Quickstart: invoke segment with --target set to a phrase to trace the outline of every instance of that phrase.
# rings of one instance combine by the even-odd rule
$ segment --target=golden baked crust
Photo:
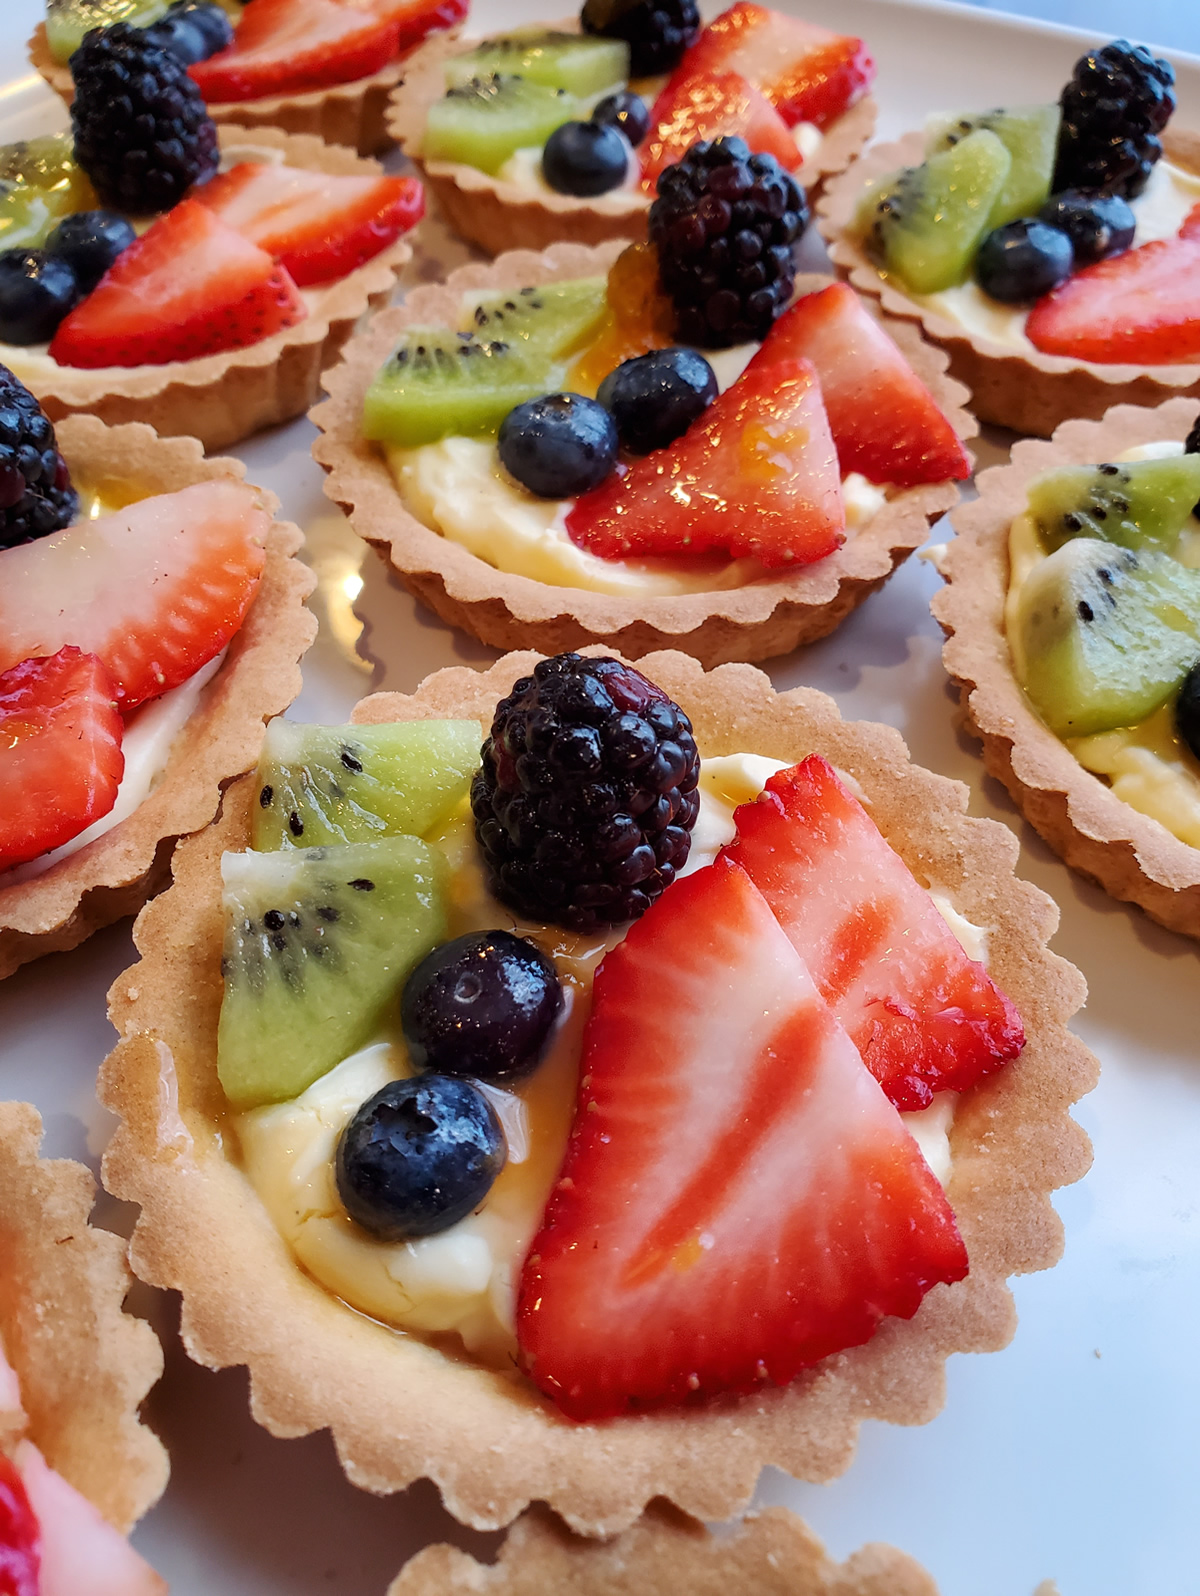
[[[32,1105],[4,1101],[0,1106],[0,1346],[18,1375],[28,1433],[50,1465],[93,1503],[122,1534],[161,1496],[168,1476],[167,1454],[158,1439],[139,1421],[138,1406],[163,1372],[162,1349],[149,1325],[123,1312],[122,1304],[132,1282],[122,1238],[89,1224],[96,1187],[88,1169],[74,1161],[40,1159],[42,1120]]]
[[[929,527],[959,499],[957,483],[932,484],[901,491],[835,553],[808,566],[732,589],[675,596],[615,596],[558,586],[498,570],[456,542],[423,525],[406,507],[380,450],[362,438],[360,419],[365,392],[404,329],[414,325],[455,325],[466,290],[520,286],[605,272],[623,244],[616,242],[594,248],[559,243],[541,254],[515,250],[488,265],[463,266],[442,284],[413,290],[403,303],[379,314],[346,346],[341,363],[321,379],[331,397],[310,413],[323,435],[313,445],[314,456],[329,474],[324,491],[345,510],[357,532],[387,558],[410,590],[446,621],[496,648],[533,647],[550,654],[603,640],[633,659],[660,647],[683,648],[707,665],[781,655],[829,633],[927,539]],[[944,359],[904,323],[888,322],[887,328],[963,439],[978,431],[965,407],[966,391],[946,377]],[[823,286],[824,278],[801,278],[800,289]]]
[[[268,536],[267,561],[256,597],[218,672],[203,691],[200,707],[177,737],[161,780],[136,811],[104,834],[34,878],[6,886],[0,873],[0,979],[28,960],[76,946],[100,928],[136,912],[169,878],[170,857],[176,839],[208,824],[216,811],[224,783],[255,765],[266,720],[285,709],[301,688],[298,661],[315,637],[316,621],[303,602],[315,583],[311,571],[295,557],[304,539],[294,524],[275,521]],[[245,468],[238,460],[205,457],[196,439],[161,439],[144,424],[110,428],[94,418],[80,416],[57,424],[58,444],[72,470],[92,478],[132,482],[154,495],[217,477],[245,478]],[[265,508],[277,510],[275,497],[259,489]]]
[[[860,243],[847,232],[865,186],[901,166],[918,164],[924,157],[925,134],[913,131],[898,142],[873,146],[847,171],[830,182],[817,206],[817,222],[836,268],[861,292],[879,300],[887,314],[917,322],[929,339],[948,353],[950,374],[967,387],[976,419],[1040,437],[1049,437],[1060,423],[1071,418],[1099,418],[1116,403],[1156,405],[1173,392],[1200,398],[1200,365],[1151,367],[1100,364],[1044,354],[1034,349],[1018,352],[966,331],[962,326],[922,306],[881,277]],[[1200,134],[1169,130],[1163,140],[1169,158],[1184,169],[1200,172]]]
[[[959,687],[968,728],[982,741],[985,765],[1006,786],[1023,815],[1066,863],[1100,884],[1112,896],[1137,904],[1161,925],[1200,938],[1200,850],[1177,839],[1157,821],[1124,804],[1103,780],[1085,769],[1034,712],[1014,674],[1004,627],[1004,605],[1009,579],[1008,533],[1012,522],[1027,506],[1027,483],[1035,476],[1059,464],[1104,461],[1135,445],[1158,440],[1185,438],[1197,414],[1194,400],[1176,398],[1153,409],[1117,406],[1100,421],[1070,421],[1060,426],[1050,441],[1020,441],[1013,447],[1011,464],[986,470],[978,477],[979,498],[953,513],[956,535],[939,565],[948,585],[933,599],[933,612],[948,636],[942,653],[947,670]]]
[[[423,160],[422,141],[430,107],[445,91],[444,64],[449,57],[477,47],[480,39],[433,35],[406,61],[403,79],[392,93],[388,116],[389,134],[417,166],[454,230],[493,255],[516,249],[542,250],[559,241],[593,246],[615,238],[633,242],[645,238],[649,201],[635,205],[626,204],[621,193],[589,199],[551,193],[536,194],[461,163]],[[830,176],[845,169],[864,147],[874,130],[878,110],[873,99],[866,97],[830,126],[816,154],[796,174],[812,197]],[[580,30],[578,15],[546,24],[563,32]]]
[[[302,1271],[234,1157],[214,1060],[221,995],[221,852],[247,846],[251,779],[229,788],[219,821],[177,850],[174,888],[146,908],[134,931],[142,957],[111,989],[110,1015],[121,1039],[100,1072],[100,1099],[122,1119],[105,1157],[105,1184],[115,1195],[142,1205],[130,1255],[137,1274],[154,1285],[182,1291],[182,1337],[191,1356],[208,1366],[249,1365],[253,1413],[273,1434],[295,1436],[328,1427],[351,1481],[375,1492],[397,1491],[423,1475],[435,1480],[451,1513],[480,1529],[504,1525],[534,1499],[547,1502],[577,1531],[599,1536],[626,1528],[657,1495],[704,1519],[726,1518],[747,1504],[761,1469],[770,1463],[807,1480],[828,1480],[848,1467],[863,1417],[909,1424],[933,1418],[944,1397],[943,1363],[951,1352],[995,1350],[1008,1342],[1015,1322],[1006,1276],[1051,1266],[1061,1253],[1062,1233],[1049,1193],[1081,1177],[1090,1163],[1089,1144],[1067,1109],[1096,1082],[1097,1062],[1066,1027],[1086,991],[1079,972],[1045,947],[1059,916],[1050,898],[1012,874],[1019,846],[1007,827],[966,816],[967,788],[912,765],[898,732],[876,724],[843,722],[832,699],[810,688],[776,694],[764,673],[734,664],[707,674],[687,655],[659,652],[642,667],[691,715],[702,750],[714,755],[749,750],[793,762],[817,748],[860,783],[885,834],[921,879],[943,889],[962,913],[990,931],[991,968],[1024,1017],[1029,1040],[1021,1057],[963,1098],[952,1129],[954,1169],[948,1191],[973,1264],[967,1281],[930,1291],[913,1322],[886,1321],[868,1344],[827,1360],[785,1389],[596,1425],[573,1425],[517,1374],[490,1370],[349,1310]],[[506,656],[485,673],[457,667],[431,675],[413,695],[377,694],[357,706],[357,723],[464,716],[490,721],[496,702],[537,660],[529,653]]]

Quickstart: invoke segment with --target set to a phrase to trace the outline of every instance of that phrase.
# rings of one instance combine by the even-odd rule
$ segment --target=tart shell
[[[463,163],[424,160],[420,148],[430,108],[445,92],[444,64],[450,57],[475,48],[481,40],[435,34],[422,43],[405,64],[403,79],[392,94],[388,117],[389,134],[415,163],[454,231],[494,256],[518,248],[540,250],[562,240],[591,246],[610,240],[640,241],[646,238],[649,201],[636,207],[618,204],[620,194],[603,195],[593,200],[548,192],[536,194]],[[795,173],[812,197],[832,174],[845,170],[870,139],[878,115],[874,100],[866,96],[830,126],[817,153]],[[578,15],[546,24],[562,32],[579,32]]]
[[[642,667],[690,714],[701,748],[713,755],[746,750],[794,762],[817,748],[860,783],[885,834],[921,879],[947,891],[960,911],[989,930],[992,970],[1024,1016],[1029,1040],[1022,1056],[962,1099],[951,1133],[955,1164],[949,1192],[973,1265],[965,1282],[931,1290],[913,1321],[886,1320],[869,1343],[827,1360],[784,1389],[588,1426],[569,1422],[516,1372],[497,1372],[351,1311],[303,1272],[235,1159],[216,1070],[215,1041],[221,998],[220,854],[247,846],[254,781],[231,785],[217,823],[178,849],[173,889],[146,908],[134,931],[142,957],[111,989],[110,1016],[122,1040],[101,1069],[99,1096],[122,1120],[105,1156],[105,1184],[116,1196],[142,1205],[130,1257],[141,1279],[182,1293],[182,1337],[191,1357],[208,1366],[249,1365],[254,1416],[275,1435],[296,1436],[328,1427],[351,1481],[381,1494],[430,1476],[459,1520],[482,1529],[509,1523],[533,1500],[545,1501],[576,1531],[601,1536],[629,1527],[652,1498],[664,1496],[697,1518],[722,1519],[744,1507],[767,1464],[808,1480],[828,1480],[849,1466],[863,1417],[911,1425],[932,1419],[944,1399],[944,1362],[952,1352],[996,1350],[1008,1342],[1015,1322],[1006,1276],[1051,1266],[1061,1254],[1062,1232],[1049,1192],[1084,1175],[1090,1146],[1067,1109],[1096,1082],[1097,1061],[1065,1027],[1085,996],[1082,976],[1045,946],[1059,919],[1052,900],[1012,874],[1019,846],[1007,827],[966,816],[967,788],[912,765],[899,733],[882,725],[843,722],[832,699],[806,687],[777,695],[763,673],[741,664],[707,674],[686,654],[652,655]],[[490,721],[496,703],[538,659],[526,653],[507,656],[485,673],[458,667],[434,673],[412,696],[380,693],[361,702],[353,717],[359,724],[465,716]]]
[[[898,142],[873,146],[849,170],[832,179],[817,205],[817,221],[835,266],[860,292],[879,301],[887,314],[918,324],[927,338],[949,354],[949,373],[969,389],[976,419],[1047,439],[1063,421],[1073,418],[1098,419],[1116,403],[1155,406],[1175,392],[1200,399],[1200,366],[1145,366],[1092,363],[1042,353],[1032,347],[1020,352],[966,331],[961,325],[921,305],[882,276],[849,230],[862,191],[872,182],[899,167],[919,164],[924,156],[924,133],[912,132]],[[1200,173],[1200,134],[1168,130],[1163,139],[1167,158],[1185,170]]]
[[[296,526],[275,520],[268,535],[266,565],[254,601],[219,670],[204,689],[199,708],[178,734],[160,780],[140,806],[108,831],[34,878],[5,886],[0,873],[0,979],[31,959],[77,946],[97,930],[135,912],[169,880],[171,852],[177,839],[211,822],[224,784],[255,765],[266,719],[283,711],[301,689],[298,661],[313,641],[317,623],[303,602],[315,583],[311,571],[295,557],[304,539]],[[214,478],[244,479],[244,465],[228,458],[206,459],[195,439],[160,439],[144,424],[110,428],[92,417],[71,417],[57,425],[58,446],[73,471],[87,478],[135,484],[150,496]],[[258,489],[266,509],[278,508],[275,497]]]
[[[452,540],[425,526],[406,508],[381,452],[361,436],[360,420],[365,392],[402,332],[410,326],[455,326],[465,291],[515,287],[604,273],[623,246],[617,241],[593,249],[561,243],[540,254],[516,250],[487,265],[464,266],[439,285],[414,289],[403,303],[379,314],[346,346],[341,363],[322,378],[330,398],[310,413],[323,435],[313,445],[314,456],[327,471],[326,494],[343,508],[357,532],[388,560],[412,593],[445,620],[495,648],[534,647],[551,654],[603,640],[633,658],[662,647],[683,648],[707,665],[781,655],[827,634],[890,576],[897,565],[925,541],[930,526],[959,499],[956,483],[933,484],[901,491],[833,554],[808,566],[727,590],[672,596],[615,596],[555,585],[498,570]],[[963,439],[978,429],[965,407],[966,391],[945,376],[945,359],[906,324],[887,322],[891,334]],[[801,292],[824,286],[826,278],[798,278]]]
[[[1027,485],[1034,476],[1061,464],[1102,462],[1131,447],[1156,440],[1184,440],[1195,419],[1195,402],[1179,397],[1152,409],[1116,406],[1102,421],[1065,422],[1050,441],[1020,441],[1013,447],[1011,464],[982,472],[978,480],[979,498],[954,513],[955,536],[938,565],[948,585],[933,598],[933,612],[947,635],[943,656],[947,671],[958,686],[968,728],[982,742],[985,767],[1003,783],[1026,819],[1068,865],[1095,881],[1112,896],[1138,905],[1162,926],[1200,938],[1200,850],[1181,841],[1156,820],[1131,808],[1099,777],[1085,769],[1035,713],[1014,674],[1004,627],[1004,608],[1009,580],[1008,534],[1011,523],[1027,506]]]

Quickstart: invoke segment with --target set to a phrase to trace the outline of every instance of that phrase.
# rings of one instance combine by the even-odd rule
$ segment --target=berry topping
[[[153,213],[175,205],[191,186],[213,176],[218,166],[217,134],[199,91],[179,58],[154,44],[143,31],[124,23],[88,34],[70,62],[76,93],[71,108],[76,158],[105,205],[136,214]]]
[[[1052,190],[1074,189],[1111,191],[1130,199],[1143,191],[1163,149],[1158,137],[1175,109],[1174,70],[1167,61],[1153,56],[1145,47],[1121,39],[1081,57],[1060,97],[1062,122]]]
[[[715,74],[681,72],[667,84],[655,103],[650,117],[652,130],[641,152],[641,187],[648,195],[654,195],[660,173],[683,160],[693,145],[721,137],[740,137],[752,152],[772,155],[790,172],[801,165],[801,155],[790,129],[766,97],[742,76],[730,72]]]
[[[548,185],[557,192],[578,197],[596,196],[610,191],[624,182],[629,168],[630,146],[614,126],[594,121],[566,121],[551,133],[544,146],[542,157],[542,174]]]
[[[451,1076],[433,1074],[389,1083],[359,1108],[338,1141],[336,1175],[340,1198],[353,1219],[382,1241],[402,1241],[436,1234],[452,1226],[481,1204],[505,1165],[507,1145],[495,1108],[471,1082]]]
[[[697,812],[699,760],[690,722],[682,710],[638,671],[611,658],[592,659],[569,653],[543,660],[500,702],[471,792],[477,834],[496,895],[520,913],[583,931],[638,918],[670,883],[686,861]]]
[[[0,1589],[12,1596],[40,1596],[41,1536],[39,1522],[16,1466],[6,1453],[0,1452]]]
[[[48,342],[79,297],[79,285],[68,261],[40,250],[15,248],[0,252],[0,340],[21,347]]]
[[[598,487],[612,472],[618,448],[617,428],[607,409],[597,401],[571,393],[559,393],[529,400],[512,408],[500,426],[498,438],[499,459],[510,474],[533,494],[548,499],[576,498]]]
[[[623,448],[635,454],[645,454],[667,446],[683,435],[717,397],[718,385],[710,364],[695,350],[671,346],[625,361],[605,378],[597,394],[598,402],[611,412]]]
[[[219,5],[194,5],[182,0],[170,7],[165,16],[144,30],[146,37],[158,47],[168,51],[186,66],[194,64],[228,47],[233,42],[234,30],[227,12]]]
[[[410,975],[402,998],[401,1021],[411,1061],[416,1069],[502,1082],[526,1075],[539,1062],[562,1005],[562,989],[553,963],[531,942],[503,930],[473,932],[441,946],[423,960]]]
[[[238,25],[233,46],[191,67],[191,76],[207,101],[214,104],[233,103],[262,97],[293,94],[378,74],[398,52],[399,23],[385,16],[367,13],[368,8],[325,0],[252,0]]]
[[[679,340],[703,347],[722,347],[762,340],[792,295],[795,272],[793,247],[809,221],[805,193],[770,154],[751,154],[744,140],[732,137],[697,143],[677,165],[665,169],[658,180],[659,195],[649,211],[650,239],[658,249],[661,278],[675,305]]]
[[[585,0],[581,14],[583,32],[626,41],[631,47],[630,77],[654,76],[672,70],[696,36],[701,21],[695,0]]]
[[[1181,686],[1175,707],[1175,725],[1177,734],[1195,758],[1200,761],[1200,661],[1189,672]]]
[[[71,524],[79,507],[65,461],[58,451],[53,427],[34,397],[6,367],[0,366],[0,550],[41,538]]]
[[[1041,221],[1066,233],[1072,242],[1076,267],[1082,267],[1128,249],[1133,243],[1136,227],[1134,214],[1127,201],[1117,194],[1086,193],[1078,190],[1068,190],[1050,197],[1038,215]]]
[[[1051,291],[1070,276],[1074,260],[1073,245],[1067,233],[1040,220],[1019,219],[993,230],[984,237],[977,253],[974,268],[976,279],[984,292],[992,298],[1005,303],[1029,302]]]
[[[117,259],[136,239],[135,229],[124,218],[101,210],[74,213],[63,219],[49,235],[46,245],[47,252],[58,259],[66,261],[73,271],[81,294],[89,294]]]
[[[592,111],[592,121],[612,127],[625,136],[631,146],[638,146],[646,136],[650,125],[650,112],[644,100],[631,90],[622,90],[601,100]]]

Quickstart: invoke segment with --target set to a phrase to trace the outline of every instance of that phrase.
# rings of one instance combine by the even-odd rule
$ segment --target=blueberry
[[[650,126],[650,113],[645,101],[637,94],[629,90],[622,90],[601,100],[592,111],[592,122],[612,127],[625,136],[631,146],[638,146],[645,138]]]
[[[234,38],[233,24],[228,14],[221,5],[213,3],[192,4],[185,0],[183,4],[172,5],[171,10],[183,13],[191,25],[201,31],[207,42],[209,56],[230,47]]]
[[[68,216],[53,229],[46,242],[46,253],[66,261],[73,269],[81,295],[90,293],[119,255],[136,240],[135,230],[124,218],[105,210],[78,212]]]
[[[581,197],[596,196],[614,189],[625,181],[629,166],[630,146],[615,127],[594,121],[584,122],[573,121],[562,124],[550,136],[543,149],[542,170],[545,180],[552,189],[565,194]]]
[[[1184,680],[1175,705],[1175,724],[1178,735],[1194,756],[1200,761],[1200,662],[1196,662]]]
[[[11,249],[0,252],[0,341],[19,346],[27,346],[49,341],[63,319],[80,297],[75,274],[67,261],[38,250]]]
[[[469,933],[438,948],[416,967],[405,986],[401,1009],[401,1022],[411,1061],[415,1068],[494,1081],[510,1080],[528,1073],[539,1061],[562,1004],[562,990],[553,964],[533,943],[502,930]]]
[[[449,1228],[481,1203],[505,1164],[507,1153],[503,1132],[495,1110],[484,1094],[470,1082],[449,1076],[430,1074],[387,1084],[359,1108],[343,1132],[336,1152],[336,1178],[341,1201],[352,1218],[381,1240],[395,1241],[431,1235]]]
[[[608,410],[596,401],[573,393],[559,393],[526,401],[509,412],[500,426],[498,441],[500,460],[511,475],[534,495],[552,499],[577,497],[595,488],[609,475],[615,463],[618,444],[617,428]]]
[[[995,229],[984,238],[975,260],[975,276],[982,290],[994,299],[1006,303],[1017,303],[1037,299],[1069,278],[1073,264],[1073,247],[1067,233],[1038,220],[1021,219]]]
[[[711,366],[701,354],[689,348],[675,347],[657,350],[624,362],[603,380],[596,399],[613,414],[621,445],[632,453],[643,454],[666,446],[683,434],[717,396],[718,386]]]
[[[1134,213],[1126,200],[1117,194],[1099,194],[1073,190],[1067,190],[1050,198],[1039,214],[1040,220],[1066,233],[1072,241],[1076,266],[1086,265],[1128,249],[1133,242],[1136,224]]]

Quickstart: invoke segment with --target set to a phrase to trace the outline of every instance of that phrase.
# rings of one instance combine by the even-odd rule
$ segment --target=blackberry
[[[182,60],[154,43],[144,31],[124,23],[89,32],[70,62],[76,94],[71,109],[76,159],[106,206],[136,215],[168,210],[194,185],[210,179],[218,167],[217,133],[199,92]]]
[[[1062,121],[1052,190],[1072,189],[1114,193],[1130,199],[1142,192],[1163,149],[1159,137],[1176,107],[1173,69],[1167,61],[1153,56],[1146,48],[1121,39],[1081,57],[1061,95]]]
[[[634,78],[652,76],[672,71],[699,31],[700,18],[696,0],[585,0],[581,14],[582,31],[628,42],[631,52],[630,76]]]
[[[694,144],[680,163],[666,168],[658,177],[658,195],[649,213],[650,238],[658,253],[661,282],[675,303],[677,342],[705,347],[725,347],[749,341],[761,341],[792,296],[795,273],[793,247],[810,219],[804,191],[770,154],[751,154],[742,138],[726,137]]]
[[[35,398],[8,369],[0,364],[0,550],[33,541],[68,526],[77,514],[78,497],[71,485],[67,465],[58,451],[54,430]]]
[[[583,932],[637,918],[656,900],[686,862],[699,803],[699,759],[689,719],[664,692],[631,667],[610,658],[586,659],[568,652],[539,662],[498,706],[471,795],[477,833],[495,893],[519,914]]]

